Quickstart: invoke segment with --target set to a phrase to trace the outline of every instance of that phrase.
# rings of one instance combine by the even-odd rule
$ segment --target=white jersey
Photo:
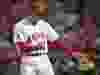
[[[35,26],[31,25],[25,25],[24,23],[26,19],[23,20],[17,24],[15,25],[14,30],[14,38],[13,36],[14,43],[18,42],[19,41],[26,42],[26,41],[28,38],[29,36],[31,40],[27,45],[29,45],[33,47],[37,46],[41,46],[45,48],[42,50],[36,50],[32,51],[33,54],[38,53],[48,53],[47,40],[53,41],[57,39],[58,37],[59,39],[59,35],[55,32],[55,30],[50,26],[51,25],[46,22],[42,20],[39,20]]]

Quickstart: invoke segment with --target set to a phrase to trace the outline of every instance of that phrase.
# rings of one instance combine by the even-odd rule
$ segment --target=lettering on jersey
[[[45,43],[47,42],[44,41],[42,41],[38,43],[38,47],[41,48],[45,48]]]
[[[38,40],[39,38],[43,39],[47,39],[47,34],[46,34],[43,32],[34,32],[32,35],[32,40]]]
[[[47,34],[43,32],[35,32],[31,34],[27,34],[29,33],[25,32],[26,33],[22,32],[18,33],[20,32],[17,33],[16,41],[17,43],[15,44],[19,45],[18,44],[21,45],[17,42],[19,42],[23,40],[23,42],[25,46],[26,47],[30,46],[35,47],[33,46],[43,47],[44,49],[46,42],[47,38]],[[21,46],[19,46],[19,47],[20,47]]]
[[[35,31],[32,35],[32,40],[39,40],[37,39],[42,38],[40,33],[36,32]]]
[[[40,48],[45,48],[46,41],[47,39],[47,35],[45,33],[41,32],[34,32],[32,35],[32,39],[33,43],[37,43],[36,46],[38,46]]]

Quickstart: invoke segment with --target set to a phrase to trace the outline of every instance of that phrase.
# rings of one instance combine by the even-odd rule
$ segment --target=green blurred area
[[[86,71],[80,71],[80,75],[96,75],[96,71],[94,70],[90,70]]]
[[[80,68],[80,75],[96,75],[96,66],[94,65],[95,66],[90,68],[88,65],[89,64],[84,64],[86,65],[81,65]],[[81,68],[85,67],[84,68],[84,69]]]

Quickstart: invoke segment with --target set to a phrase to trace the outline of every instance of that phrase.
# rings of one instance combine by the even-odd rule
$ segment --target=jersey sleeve
[[[48,40],[53,41],[57,40],[59,38],[59,34],[49,25],[51,24],[48,24]]]
[[[16,43],[16,38],[18,34],[22,39],[21,31],[22,32],[24,32],[24,25],[21,23],[24,21],[22,21],[16,24],[14,24],[13,31],[13,42]]]
[[[58,39],[59,38],[59,34],[53,29],[51,25],[46,22],[42,24],[44,25],[44,26],[48,35],[48,40],[52,42]]]

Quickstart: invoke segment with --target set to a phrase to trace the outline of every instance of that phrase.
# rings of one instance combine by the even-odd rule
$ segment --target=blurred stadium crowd
[[[99,67],[99,63],[100,59],[99,54],[100,48],[96,49],[96,45],[99,47],[100,44],[99,39],[100,34],[99,29],[99,27],[97,27],[97,31],[96,33],[94,20],[96,20],[92,17],[80,17],[80,20],[79,19],[79,14],[80,14],[77,10],[78,6],[76,5],[79,5],[78,2],[73,2],[74,5],[73,6],[72,10],[70,9],[72,5],[68,6],[65,7],[67,7],[65,12],[67,13],[65,15],[63,10],[64,4],[64,0],[58,0],[58,2],[56,2],[56,10],[56,23],[52,22],[53,19],[55,22],[55,20],[49,16],[48,19],[48,21],[52,26],[53,27],[54,27],[56,31],[60,33],[60,32],[64,31],[64,33],[61,33],[61,39],[58,40],[52,43],[48,41],[48,47],[51,48],[64,48],[64,56],[51,56],[50,59],[51,62],[54,70],[55,71],[55,75],[72,75],[74,74],[79,75],[81,71],[81,74],[83,75],[87,75],[87,74],[91,75],[95,75],[96,74],[95,70],[95,66],[96,64],[98,65],[97,68]],[[0,57],[0,63],[7,64],[15,63],[19,63],[20,61],[20,57],[17,57],[16,54],[15,50],[11,48],[5,48],[7,49],[2,49],[2,53],[1,51],[0,54],[2,57]],[[13,4],[12,10],[11,9],[12,13],[10,14],[15,15],[17,12],[17,15],[22,15],[22,13],[20,12],[25,11],[25,9],[24,7],[27,7],[25,6],[26,4],[29,8],[28,3],[29,2],[25,1],[25,5],[20,5],[24,2],[23,1],[20,3],[21,0],[19,0],[16,6]],[[11,43],[11,34],[7,32],[4,33],[0,32],[0,43],[0,47],[6,46],[7,47],[11,47],[13,46],[9,44],[8,41],[5,42],[5,43],[1,41],[2,39],[4,40],[9,40]],[[46,6],[45,10],[41,8],[41,12],[43,13],[40,13],[40,9],[34,7],[38,7],[39,4],[34,0],[37,5],[35,6],[33,6],[33,11],[35,11],[35,12],[31,14],[36,15],[43,15],[47,16],[48,14],[47,7],[48,9],[47,5],[44,4]],[[2,23],[6,22],[7,20],[5,16],[3,16],[3,22]],[[23,18],[20,18],[16,17],[16,24],[18,20],[19,21]],[[12,29],[12,26],[8,26],[8,28]],[[21,11],[18,10],[24,8],[23,10]],[[95,35],[94,31],[97,35],[96,36],[98,37],[95,37]],[[15,0],[13,0],[13,2],[14,4],[15,2],[16,4]],[[4,27],[6,31],[6,29],[6,24]],[[47,19],[46,17],[45,17],[44,18],[46,21]],[[97,50],[97,55],[99,56],[96,56],[96,52]],[[28,11],[32,11],[30,10],[27,8]],[[92,26],[87,26],[87,24],[90,25]],[[44,8],[43,4],[42,3],[41,3],[43,7]],[[1,32],[2,30],[2,28],[0,28]],[[95,40],[97,38],[96,42],[95,44]],[[89,66],[86,66],[90,64],[90,68]],[[42,12],[45,11],[46,13]],[[35,5],[34,2],[33,5]],[[14,9],[17,8],[17,10]],[[6,21],[4,21],[5,18]],[[9,30],[7,30],[7,31],[11,31]],[[4,53],[5,55],[5,56],[3,55]],[[97,63],[96,61],[97,58]],[[66,5],[68,5],[67,3]],[[23,7],[21,8],[19,7]],[[29,12],[28,14],[30,14]],[[25,13],[24,15],[26,15]],[[22,17],[24,17],[23,15]],[[80,21],[80,23],[78,22]],[[81,28],[80,26],[81,24]],[[98,72],[97,74],[99,74]],[[62,9],[59,9],[60,8]],[[77,27],[74,27],[75,26]]]

